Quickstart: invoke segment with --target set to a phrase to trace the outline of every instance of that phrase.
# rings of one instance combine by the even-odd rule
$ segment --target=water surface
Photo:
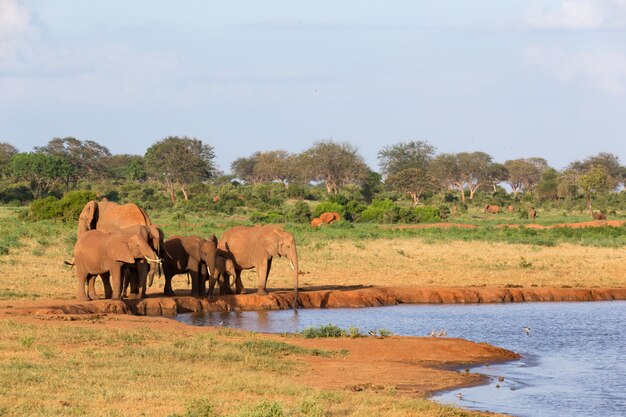
[[[495,411],[520,416],[626,416],[626,301],[609,302],[567,303],[538,303],[471,305],[402,305],[387,307],[352,309],[316,309],[250,312],[205,313],[179,315],[176,319],[192,325],[227,326],[259,332],[279,333],[300,331],[306,327],[332,324],[345,328],[356,325],[363,334],[370,330],[387,329],[398,335],[425,336],[433,330],[446,329],[448,337],[460,337],[477,342],[484,342],[512,350],[524,356],[522,360],[472,369],[491,376],[491,384],[483,386],[459,389],[438,394],[433,397],[437,401],[456,404],[465,408]],[[530,336],[522,329],[526,326],[530,328]]]

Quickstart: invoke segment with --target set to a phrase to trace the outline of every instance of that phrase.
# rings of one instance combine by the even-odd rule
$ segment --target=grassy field
[[[307,225],[286,225],[297,236],[302,287],[326,285],[372,285],[391,286],[420,285],[429,286],[622,287],[626,285],[623,266],[626,261],[626,227],[607,227],[578,229],[562,228],[545,230],[501,228],[495,222],[507,223],[507,214],[502,218],[484,217],[480,213],[467,215],[479,226],[474,229],[453,228],[445,229],[394,230],[381,225],[341,223],[313,230]],[[46,221],[31,223],[19,219],[14,209],[1,208],[0,213],[0,299],[43,298],[72,299],[75,294],[74,272],[62,262],[70,259],[75,236],[75,225]],[[186,216],[165,212],[151,214],[154,221],[164,229],[166,236],[176,234],[219,235],[234,224],[246,224],[245,219]],[[292,277],[288,262],[280,259],[274,262],[269,281],[270,288],[292,287]],[[243,279],[246,288],[256,288],[256,272],[244,270]],[[571,220],[557,213],[554,217],[544,216],[546,224],[562,223]],[[187,288],[186,276],[174,277],[174,288]],[[148,292],[161,292],[161,287],[153,286]],[[467,221],[467,217],[454,220]]]
[[[375,392],[327,391],[293,383],[289,376],[302,371],[301,361],[308,356],[343,355],[343,352],[301,348],[279,340],[269,340],[263,336],[226,330],[196,329],[192,332],[183,330],[159,332],[138,323],[130,329],[105,327],[96,316],[72,322],[44,321],[37,323],[22,323],[11,320],[0,321],[0,416],[163,416],[210,417],[214,416],[265,417],[299,416],[306,417],[345,416],[439,416],[444,417],[481,415],[435,404],[425,399],[398,397],[392,389]]]
[[[378,392],[327,391],[294,384],[288,378],[308,355],[341,355],[337,352],[305,349],[250,333],[217,329],[160,331],[124,319],[116,329],[96,316],[74,321],[36,319],[0,321],[0,416],[56,416],[65,415],[106,416],[288,416],[469,416],[477,414],[435,404],[427,400],[399,397],[391,389]],[[306,225],[287,225],[298,240],[302,288],[326,285],[523,286],[622,287],[626,285],[623,269],[626,259],[626,228],[528,231],[497,227],[497,223],[513,223],[514,218],[489,218],[477,213],[453,221],[480,225],[475,229],[394,230],[377,225],[340,224],[313,230]],[[74,272],[62,263],[70,258],[75,236],[75,225],[52,222],[29,223],[20,219],[15,209],[0,208],[0,303],[41,298],[73,299],[75,294]],[[204,217],[163,212],[150,214],[168,235],[178,234],[217,235],[234,224],[246,223],[244,219]],[[268,286],[290,288],[292,276],[287,261],[275,261]],[[244,285],[255,288],[256,273],[244,272]],[[543,219],[546,225],[574,220],[557,215]],[[174,288],[187,288],[185,276],[174,279]],[[154,286],[149,292],[162,291]]]

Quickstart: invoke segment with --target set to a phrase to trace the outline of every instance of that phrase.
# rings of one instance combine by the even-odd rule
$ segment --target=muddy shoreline
[[[472,287],[455,288],[449,287],[396,287],[352,286],[348,287],[327,286],[303,288],[299,294],[299,308],[342,308],[375,307],[402,304],[466,304],[532,302],[558,302],[626,300],[626,288],[518,288]],[[170,316],[182,313],[206,311],[250,311],[290,309],[293,301],[293,293],[289,290],[276,290],[265,297],[253,294],[217,296],[210,300],[184,295],[186,291],[180,291],[183,295],[168,297],[150,293],[146,299],[117,301],[109,300],[100,300],[85,302],[70,300],[7,300],[0,303],[0,312],[10,315],[15,314],[100,314],[105,313],[156,316]]]

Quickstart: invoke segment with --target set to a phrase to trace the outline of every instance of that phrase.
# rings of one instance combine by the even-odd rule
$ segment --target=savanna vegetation
[[[590,228],[525,228],[518,225],[552,226],[592,220],[592,212],[602,212],[609,220],[626,221],[625,169],[615,155],[603,153],[573,162],[562,170],[551,168],[543,158],[522,158],[499,163],[484,152],[436,153],[434,146],[418,140],[385,147],[379,151],[380,173],[368,168],[354,145],[326,140],[297,155],[280,150],[253,153],[233,161],[230,175],[219,171],[213,147],[195,138],[169,137],[155,143],[142,155],[114,155],[97,142],[58,137],[31,152],[21,153],[10,144],[0,142],[0,284],[0,302],[4,307],[47,299],[74,299],[76,278],[63,261],[69,259],[76,237],[76,219],[85,202],[94,199],[138,203],[167,236],[177,234],[218,235],[233,226],[281,222],[297,237],[302,287],[368,285],[594,287],[625,287],[626,227],[621,223]],[[90,316],[68,322],[50,317],[0,321],[0,415],[322,416],[348,415],[359,416],[459,416],[479,414],[441,406],[422,399],[398,397],[392,388],[374,392],[329,391],[291,383],[289,376],[308,357],[342,355],[346,353],[295,347],[290,340],[219,329],[191,329],[181,326],[158,332],[139,317],[116,321]],[[287,261],[274,263],[268,286],[291,288],[292,277]],[[318,228],[309,226],[310,219],[326,211],[340,213],[343,220]],[[256,274],[247,270],[243,275],[245,288],[255,288]],[[498,214],[485,213],[486,203],[503,208]],[[185,276],[174,279],[174,289],[187,287]],[[336,328],[310,329],[312,337]],[[149,289],[151,294],[162,291],[162,282]],[[527,217],[530,208],[537,210],[536,220]],[[420,227],[428,223],[447,227]]]

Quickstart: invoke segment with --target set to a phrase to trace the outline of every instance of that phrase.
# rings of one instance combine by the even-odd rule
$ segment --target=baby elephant
[[[209,283],[209,288],[208,297],[210,298],[213,292],[216,282],[220,283],[220,295],[232,294],[232,291],[230,281],[230,277],[235,277],[236,291],[239,295],[243,290],[243,285],[240,279],[236,279],[237,276],[233,261],[226,257],[220,255],[218,250],[218,256],[216,256],[215,274],[211,276]]]
[[[207,269],[211,278],[215,273],[215,268],[217,239],[213,234],[208,240],[197,236],[173,236],[165,241],[164,246],[163,270],[165,277],[164,295],[175,295],[171,285],[172,277],[177,274],[190,273],[192,285],[191,290],[191,296],[204,296],[206,293],[206,275]]]
[[[122,267],[127,266],[134,266],[138,262],[159,262],[157,255],[150,247],[147,242],[138,235],[131,235],[117,232],[107,233],[96,230],[90,230],[82,233],[74,248],[74,259],[77,277],[77,299],[82,300],[91,300],[85,291],[85,284],[99,275],[105,280],[112,279],[112,288],[104,294],[106,298],[121,299],[122,285]]]

